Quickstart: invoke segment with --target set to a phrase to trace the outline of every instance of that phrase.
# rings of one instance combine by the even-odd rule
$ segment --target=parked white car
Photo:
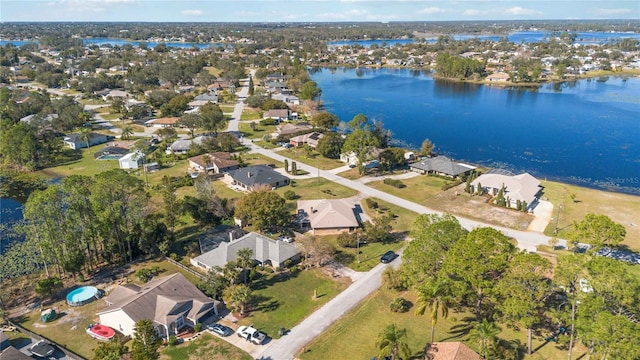
[[[259,345],[263,343],[266,337],[265,334],[252,327],[248,326],[240,326],[237,331],[238,336],[247,340],[257,345]]]

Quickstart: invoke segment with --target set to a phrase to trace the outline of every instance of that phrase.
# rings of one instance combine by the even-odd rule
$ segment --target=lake
[[[348,121],[360,112],[384,123],[401,145],[417,149],[425,138],[432,139],[438,151],[461,161],[519,172],[526,171],[541,179],[546,178],[586,186],[640,195],[640,78],[607,78],[583,80],[569,83],[546,84],[537,89],[513,89],[433,79],[426,71],[399,69],[313,68],[310,75],[322,90],[321,98],[327,111],[334,113],[343,121]]]
[[[134,41],[112,38],[87,38],[82,40],[85,46],[95,45],[100,46],[104,45],[117,46],[121,47],[128,44],[137,47],[141,44],[145,44],[149,48],[153,48],[162,42],[142,41]],[[226,44],[218,43],[203,43],[181,42],[163,42],[168,47],[172,47],[184,49],[188,49],[195,46],[201,49],[212,47],[222,47]],[[0,46],[5,46],[9,44],[19,47],[31,43],[38,43],[37,41],[23,40],[0,40]]]
[[[618,41],[619,39],[632,38],[640,41],[640,34],[636,33],[602,32],[577,32],[575,42],[579,44],[603,44],[612,41]],[[378,46],[394,46],[397,44],[404,45],[414,43],[414,39],[372,39],[368,40],[348,40],[328,42],[327,44],[331,46],[340,46],[357,44],[366,48],[371,47],[374,43]],[[519,31],[513,32],[507,35],[508,41],[518,44],[523,42],[530,43],[548,41],[552,33],[541,31]],[[483,41],[488,40],[498,42],[501,36],[499,35],[472,35],[456,34],[451,36],[456,40],[466,40],[476,38]],[[438,38],[428,38],[424,40],[429,43],[435,43]]]

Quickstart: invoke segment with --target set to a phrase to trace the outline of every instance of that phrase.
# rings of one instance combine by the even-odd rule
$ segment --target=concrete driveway
[[[534,216],[534,220],[530,224],[527,230],[537,232],[544,232],[547,226],[552,219],[553,209],[554,207],[552,203],[544,200],[540,200],[533,211]]]

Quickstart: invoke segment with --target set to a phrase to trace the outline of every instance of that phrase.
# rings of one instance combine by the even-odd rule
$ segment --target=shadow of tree
[[[299,274],[298,270],[293,272],[282,272],[277,274],[273,274],[270,276],[263,276],[256,281],[251,285],[252,290],[262,290],[272,286],[280,282],[286,281],[292,278],[296,278]]]
[[[448,341],[448,340],[462,337],[468,335],[472,328],[474,323],[476,322],[476,318],[472,316],[468,316],[461,319],[460,322],[451,327],[448,333],[452,335],[442,340],[443,341]]]
[[[254,305],[252,308],[253,311],[257,311],[268,312],[276,310],[280,306],[279,301],[270,297],[262,295],[255,295],[252,301]]]

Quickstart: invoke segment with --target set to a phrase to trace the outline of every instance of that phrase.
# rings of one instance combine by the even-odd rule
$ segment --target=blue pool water
[[[76,289],[67,294],[67,304],[74,306],[82,305],[94,300],[98,292],[98,289],[92,286],[85,286]]]

